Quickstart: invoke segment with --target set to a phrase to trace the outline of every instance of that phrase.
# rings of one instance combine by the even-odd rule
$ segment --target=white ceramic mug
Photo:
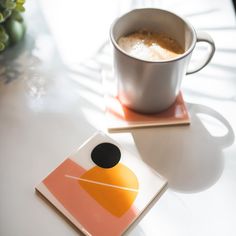
[[[111,41],[114,47],[114,72],[117,79],[118,87],[118,98],[122,104],[138,112],[145,113],[156,113],[166,109],[173,104],[180,91],[181,83],[184,75],[196,72],[200,70],[208,64],[215,52],[215,46],[211,37],[207,34],[203,32],[197,33],[191,25],[184,19],[171,12],[154,8],[145,8],[143,9],[135,9],[116,19],[111,27],[110,34]],[[156,61],[152,61],[135,58],[127,53],[119,47],[118,42],[119,38],[141,29],[145,29],[156,32],[166,33],[180,44],[184,50],[184,53],[173,59]],[[197,42],[207,42],[210,46],[210,50],[204,61],[201,61],[191,72],[187,69],[191,56]]]

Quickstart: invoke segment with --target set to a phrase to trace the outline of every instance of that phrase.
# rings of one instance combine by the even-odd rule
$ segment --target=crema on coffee
[[[154,61],[167,60],[175,58],[184,53],[183,49],[177,41],[164,33],[158,33],[145,30],[140,30],[140,31],[132,33],[126,36],[122,36],[118,41],[120,48],[130,55],[140,59]]]

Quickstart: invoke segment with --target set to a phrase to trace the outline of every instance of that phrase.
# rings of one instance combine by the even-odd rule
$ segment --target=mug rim
[[[196,32],[194,28],[187,20],[173,12],[166,10],[158,8],[138,8],[127,12],[115,19],[110,28],[110,39],[113,45],[118,51],[132,59],[148,63],[165,63],[172,62],[180,60],[190,54],[193,50],[196,44],[197,40],[197,36]],[[182,20],[191,30],[193,34],[193,39],[191,44],[189,48],[182,54],[181,55],[171,59],[161,60],[147,60],[133,56],[126,52],[122,49],[120,47],[114,38],[113,33],[114,26],[115,26],[120,19],[133,12],[138,11],[143,11],[146,10],[155,10],[164,12],[172,15]]]

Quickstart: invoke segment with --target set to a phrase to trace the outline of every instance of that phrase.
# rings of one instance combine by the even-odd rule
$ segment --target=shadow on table
[[[195,104],[188,104],[189,109],[191,116],[191,125],[187,126],[163,127],[150,130],[134,130],[131,132],[137,148],[143,160],[168,179],[169,187],[175,191],[189,193],[202,191],[213,185],[220,177],[224,168],[224,161],[222,153],[223,149],[231,145],[234,140],[234,134],[229,122],[217,112],[206,106]],[[203,124],[198,115],[200,114],[206,115],[215,119],[223,124],[227,129],[227,133],[222,137],[212,136]]]
[[[34,46],[34,42],[32,38],[28,37],[28,34],[27,37],[26,37],[17,44],[7,49],[7,50],[0,54],[0,80],[7,84],[20,77],[21,74],[22,76],[24,72],[23,70],[25,69],[23,65],[24,63],[24,59],[26,56],[29,57],[29,54],[32,57],[30,54],[32,50]]]

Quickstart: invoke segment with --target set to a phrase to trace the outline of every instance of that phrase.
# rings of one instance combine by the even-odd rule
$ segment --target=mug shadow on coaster
[[[223,172],[224,164],[223,149],[231,145],[234,141],[234,133],[228,121],[217,112],[206,106],[195,104],[188,104],[189,109],[191,116],[191,125],[183,127],[174,127],[168,128],[164,127],[153,129],[143,129],[131,131],[134,141],[142,159],[156,170],[162,175],[168,179],[169,186],[173,191],[188,193],[199,192],[207,189],[217,182]],[[222,132],[220,132],[221,136],[217,135],[212,135],[206,127],[208,127],[203,123],[204,118],[213,124],[219,126]]]

